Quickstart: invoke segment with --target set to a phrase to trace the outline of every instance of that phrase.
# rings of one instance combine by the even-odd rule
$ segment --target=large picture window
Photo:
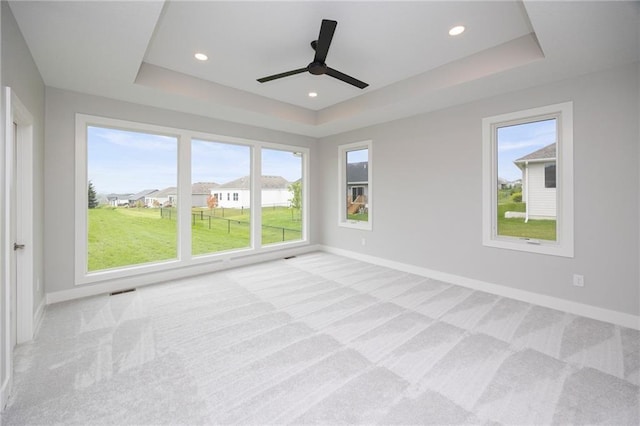
[[[262,149],[262,175],[260,181],[262,200],[261,210],[262,244],[265,245],[291,241],[303,240],[303,195],[302,191],[303,185],[303,154],[299,151],[289,151],[269,149]]]
[[[251,213],[250,209],[251,187],[251,152],[249,146],[193,139],[191,143],[191,177],[192,255],[199,255],[250,247],[251,243]],[[228,198],[220,198],[214,193],[219,190],[227,191]]]
[[[372,178],[372,147],[371,141],[339,146],[339,203],[339,225],[342,226],[368,230],[372,229],[372,195],[373,191]]]
[[[177,137],[130,131],[104,127],[87,126],[87,149],[88,199],[86,205],[88,222],[87,249],[87,270],[91,272],[139,264],[164,261],[177,258],[177,237],[176,214],[166,210],[173,208],[176,200],[177,172]],[[149,201],[152,194],[159,194],[154,200],[155,205]]]
[[[566,103],[483,119],[484,213],[483,243],[489,246],[565,256],[573,256],[572,111],[571,103]]]
[[[205,263],[220,258],[224,260],[241,250],[246,255],[261,253],[262,246],[295,245],[306,244],[306,172],[309,152],[307,148],[239,139],[126,121],[78,114],[76,118],[76,285]]]

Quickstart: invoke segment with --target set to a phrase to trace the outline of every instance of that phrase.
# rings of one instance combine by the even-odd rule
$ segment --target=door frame
[[[1,357],[6,375],[0,386],[0,412],[4,408],[13,383],[13,349],[10,344],[13,325],[11,318],[11,292],[12,288],[10,267],[15,257],[17,274],[16,309],[16,344],[32,340],[34,330],[33,275],[34,269],[33,248],[33,116],[8,86],[4,88],[4,132],[0,136],[4,140],[3,189],[3,233],[6,237],[3,246],[4,255],[1,261],[4,270],[1,279],[5,296],[2,334],[4,350]],[[26,246],[19,254],[15,252],[10,238],[12,224],[16,227],[16,239]],[[11,223],[11,213],[12,205],[11,194],[12,186],[15,186],[15,194],[16,224]],[[16,172],[14,181],[14,148],[16,152]],[[17,135],[14,141],[14,121],[17,125]]]
[[[32,341],[34,330],[34,271],[33,194],[33,117],[15,93],[10,87],[6,87],[5,97],[6,101],[7,121],[5,125],[7,136],[7,141],[12,143],[14,139],[14,128],[13,123],[17,123],[16,148],[16,160],[17,166],[15,187],[16,217],[16,242],[25,245],[24,249],[17,251],[13,250],[13,241],[8,241],[8,251],[9,257],[15,253],[17,280],[16,307],[17,311],[16,344]]]

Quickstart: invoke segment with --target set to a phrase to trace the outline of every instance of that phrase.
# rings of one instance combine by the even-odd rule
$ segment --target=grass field
[[[529,220],[526,224],[522,218],[505,218],[505,212],[509,211],[520,212],[524,212],[526,207],[525,203],[518,203],[506,202],[508,203],[498,204],[497,231],[498,235],[503,236],[507,236],[556,241],[556,220]]]
[[[366,221],[364,222],[368,221],[368,213],[361,213],[359,214],[349,214],[347,215],[347,219],[351,220]]]
[[[164,209],[163,219],[159,209],[133,208],[106,208],[88,209],[89,228],[88,237],[88,271],[94,271],[125,266],[173,259],[177,259],[177,215],[175,209]],[[250,246],[250,211],[246,209],[224,209],[224,218],[221,208],[214,212],[207,209],[194,209],[192,219],[192,255],[199,255],[248,247]],[[283,207],[264,207],[262,215],[262,245],[302,239],[302,223],[299,211]]]

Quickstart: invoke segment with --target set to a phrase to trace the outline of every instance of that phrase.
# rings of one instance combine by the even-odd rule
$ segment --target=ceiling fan
[[[316,51],[313,61],[306,67],[257,79],[258,82],[263,83],[277,79],[302,73],[306,71],[314,75],[321,75],[325,74],[342,81],[362,89],[366,88],[368,84],[327,66],[325,62],[337,23],[336,21],[323,19],[318,39],[311,42],[311,47]]]

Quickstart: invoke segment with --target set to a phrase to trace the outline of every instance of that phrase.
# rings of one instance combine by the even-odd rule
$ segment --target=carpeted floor
[[[325,253],[314,253],[288,260],[281,260],[138,289],[131,293],[95,297],[49,306],[35,342],[17,347],[14,390],[2,419],[2,424],[319,424],[488,424],[639,424],[640,332],[621,327],[472,290]]]

